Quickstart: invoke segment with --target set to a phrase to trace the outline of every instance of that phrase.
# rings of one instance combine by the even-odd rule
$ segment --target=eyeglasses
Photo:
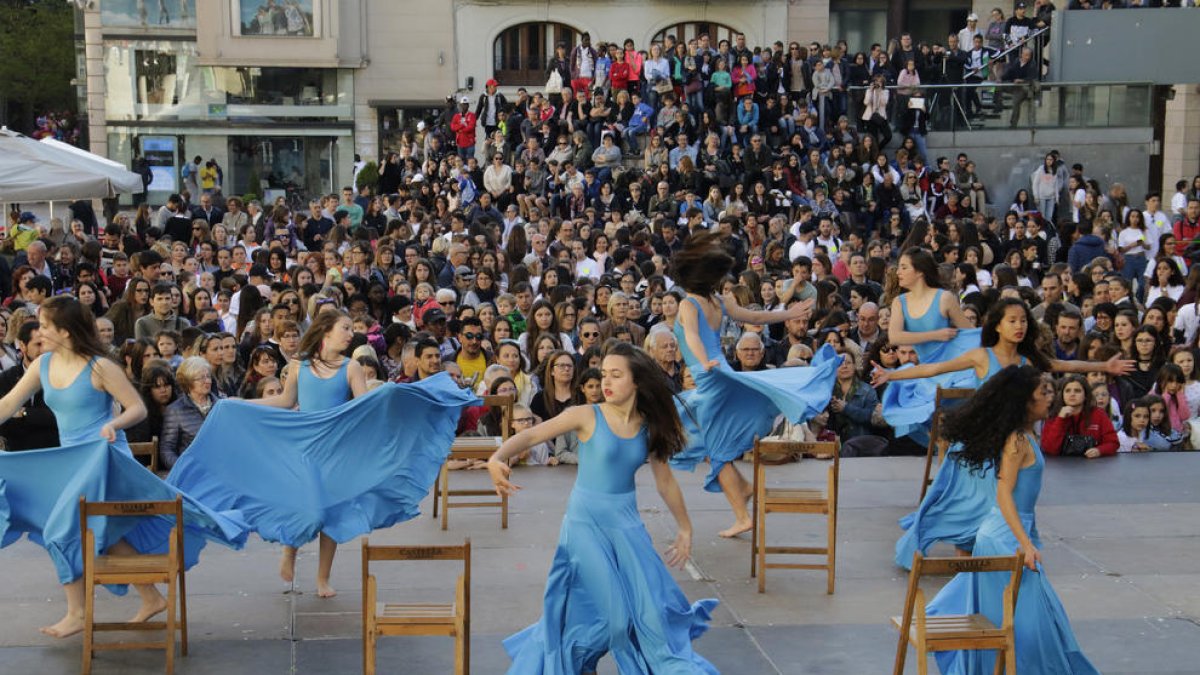
[[[594,338],[599,337],[600,333],[598,332],[584,332],[580,334],[584,338]]]
[[[515,418],[511,421],[515,424],[532,424],[535,420],[535,418],[531,416],[525,417]]]
[[[880,348],[880,353],[892,353],[896,351],[897,347],[893,345],[886,345]]]
[[[443,302],[438,302],[437,304],[444,307],[447,306],[452,306],[456,304],[456,302],[454,301],[441,301]]]
[[[573,370],[575,366],[571,363],[556,363],[553,367],[560,370]]]
[[[480,333],[465,332],[461,334],[463,338],[469,340],[479,340],[484,336]]]

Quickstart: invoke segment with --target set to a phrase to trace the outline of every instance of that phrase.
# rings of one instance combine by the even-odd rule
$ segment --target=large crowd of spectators
[[[481,393],[516,395],[515,430],[601,396],[597,368],[604,342],[623,339],[645,347],[679,391],[692,386],[672,330],[683,294],[671,281],[671,258],[697,230],[719,230],[736,268],[722,288],[728,302],[768,309],[813,299],[812,318],[764,327],[724,322],[719,331],[730,362],[739,371],[802,366],[826,343],[846,355],[828,411],[793,433],[812,438],[868,439],[862,451],[898,453],[922,450],[894,436],[883,419],[870,371],[916,361],[912,347],[887,340],[898,255],[914,245],[933,252],[943,279],[977,324],[1000,297],[1019,297],[1034,309],[1046,351],[1061,359],[1104,360],[1121,353],[1139,364],[1130,376],[1065,377],[1045,445],[1051,454],[1081,448],[1080,436],[1094,435],[1088,454],[1189,447],[1200,402],[1200,371],[1196,363],[1200,317],[1200,177],[1177,184],[1173,193],[1130,196],[1119,182],[1101,186],[1081,165],[1050,151],[1017,194],[995,194],[968,155],[926,157],[919,113],[894,129],[867,92],[856,114],[846,87],[879,78],[913,87],[934,54],[958,48],[916,45],[905,35],[892,48],[851,55],[845,44],[747,47],[744,37],[710,46],[706,37],[636,49],[632,42],[592,45],[586,34],[581,44],[558,48],[546,89],[506,98],[492,81],[476,101],[461,99],[441,118],[422,120],[381,162],[378,180],[313,198],[305,211],[241,200],[204,187],[101,220],[78,203],[69,222],[40,222],[32,213],[10,213],[0,265],[1,386],[39,353],[30,325],[45,297],[70,292],[91,308],[104,339],[146,399],[151,416],[129,434],[132,441],[158,437],[166,466],[180,455],[218,398],[271,396],[313,316],[340,308],[352,316],[356,339],[351,351],[373,382],[412,382],[443,371]],[[1013,30],[1036,22],[1019,4],[1016,26],[997,11],[986,30],[973,18],[965,30],[974,43],[1009,40]],[[12,426],[47,424],[37,400],[0,430],[11,448],[53,444]],[[561,438],[529,454],[529,462],[573,463],[577,439]],[[482,408],[464,413],[462,432],[500,433],[501,416]]]

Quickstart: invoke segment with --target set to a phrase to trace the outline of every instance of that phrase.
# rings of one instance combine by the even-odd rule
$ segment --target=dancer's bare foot
[[[753,527],[752,521],[748,519],[736,521],[733,526],[719,532],[719,536],[725,538],[732,538],[742,533],[750,531]]]
[[[165,598],[159,594],[151,600],[144,600],[137,614],[128,621],[131,623],[140,623],[148,621],[151,618],[167,609],[167,603]]]
[[[285,547],[281,557],[279,570],[280,576],[285,582],[290,583],[294,581],[296,557],[296,549],[289,547]]]
[[[328,581],[324,581],[318,580],[317,585],[317,595],[321,598],[331,598],[337,596],[337,591],[330,585]]]
[[[84,627],[84,622],[82,614],[66,614],[58,623],[48,626],[40,627],[39,632],[50,637],[61,638],[65,638],[74,635],[83,631]]]

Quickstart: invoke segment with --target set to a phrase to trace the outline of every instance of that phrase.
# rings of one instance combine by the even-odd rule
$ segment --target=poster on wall
[[[170,28],[196,28],[196,0],[104,0],[101,4],[101,24],[107,27]]]
[[[312,37],[318,34],[318,27],[316,23],[318,12],[314,10],[321,0],[233,0],[235,29],[235,34],[243,36],[253,36]]]

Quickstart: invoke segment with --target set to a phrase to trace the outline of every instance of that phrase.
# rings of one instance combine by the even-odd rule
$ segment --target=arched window
[[[697,38],[704,33],[710,37],[709,45],[715,49],[721,40],[728,40],[733,43],[733,36],[739,32],[734,28],[714,22],[698,21],[700,22],[685,22],[665,27],[653,36],[652,42],[662,42],[667,35],[673,35],[677,42],[686,42],[691,39]]]
[[[553,57],[555,43],[563,42],[569,49],[577,43],[579,32],[573,28],[563,24],[547,22],[532,22],[509,27],[495,39],[493,50],[494,77],[504,86],[540,86],[546,82],[549,59]]]

